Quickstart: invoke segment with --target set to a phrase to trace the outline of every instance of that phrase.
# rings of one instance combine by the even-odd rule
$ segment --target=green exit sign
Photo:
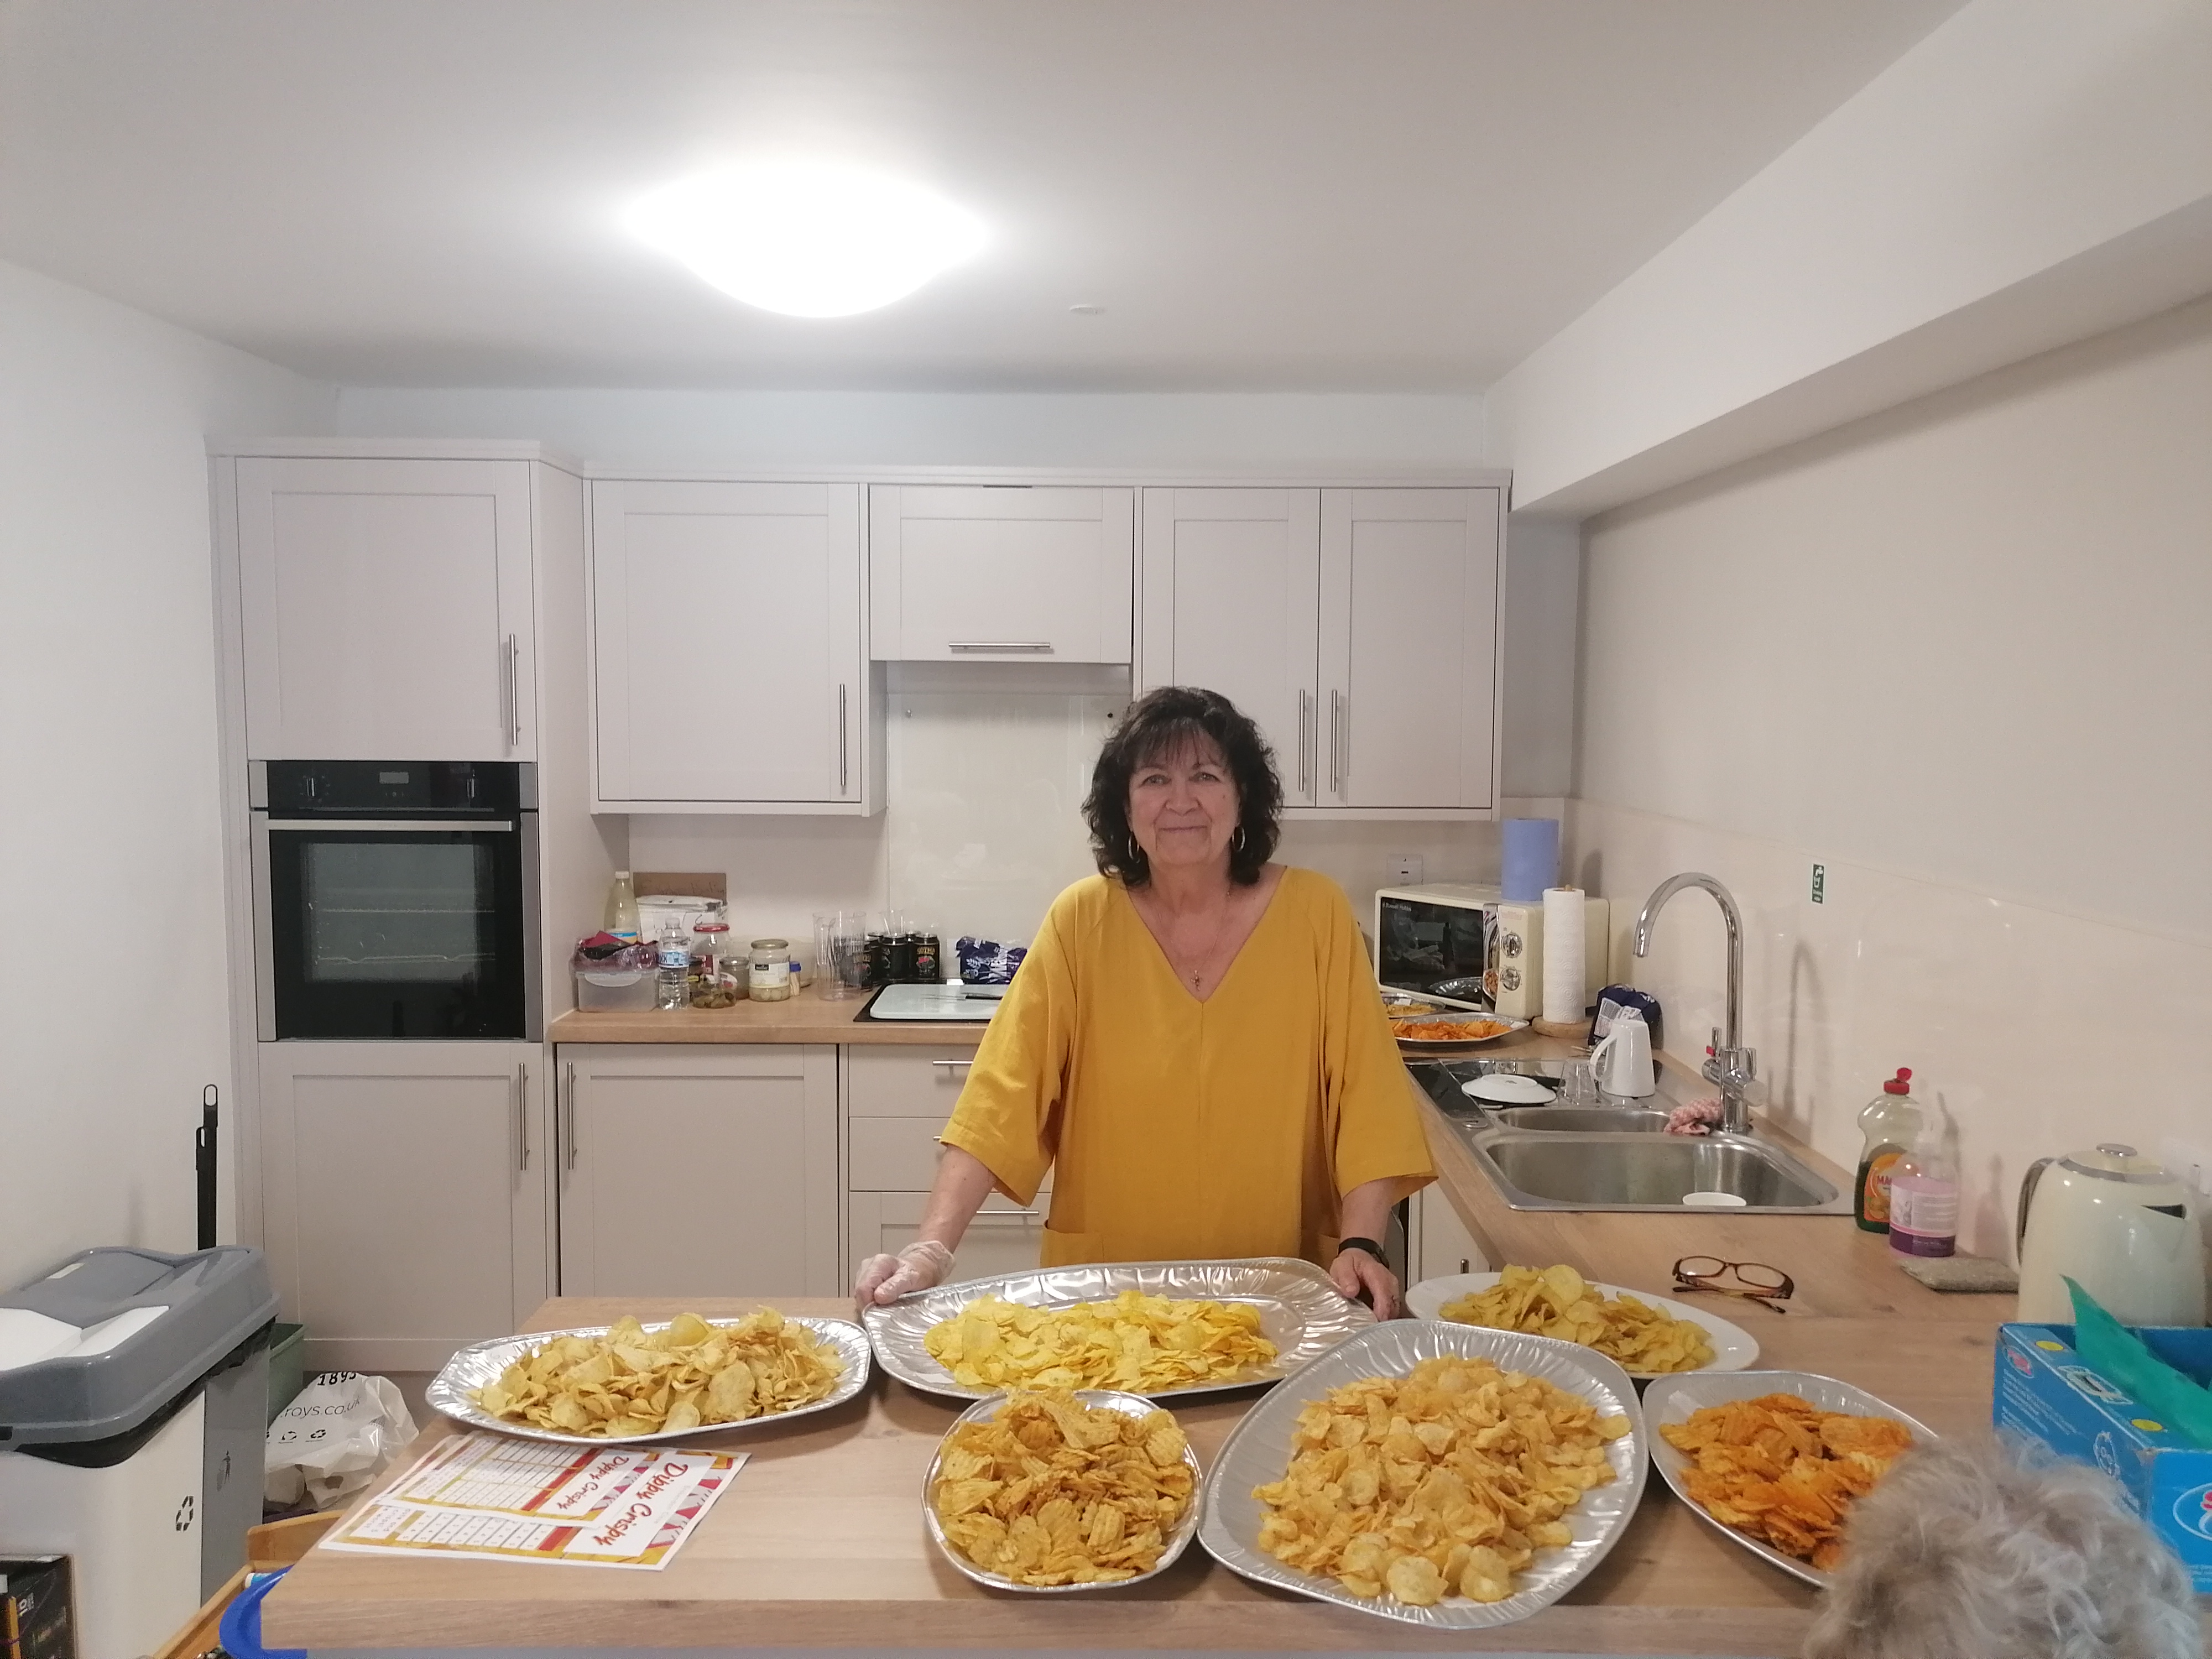
[[[1825,865],[1815,863],[1811,866],[1810,892],[1811,902],[1816,903],[1825,903]]]

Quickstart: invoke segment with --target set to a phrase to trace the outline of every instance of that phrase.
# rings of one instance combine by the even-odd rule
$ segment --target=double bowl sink
[[[1461,1085],[1486,1072],[1538,1069],[1527,1063],[1482,1061],[1414,1063],[1412,1071],[1510,1207],[1531,1211],[1681,1212],[1690,1194],[1720,1195],[1698,1200],[1733,1213],[1826,1215],[1850,1212],[1849,1194],[1782,1148],[1750,1136],[1718,1133],[1698,1137],[1666,1135],[1668,1112],[1633,1106],[1490,1106],[1468,1097]]]

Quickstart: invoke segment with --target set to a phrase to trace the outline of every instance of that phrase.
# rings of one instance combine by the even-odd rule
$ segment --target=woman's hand
[[[933,1239],[922,1239],[903,1248],[897,1255],[879,1254],[866,1258],[859,1271],[854,1289],[855,1304],[862,1311],[871,1306],[889,1304],[906,1294],[932,1287],[942,1282],[952,1262],[953,1252],[944,1244]]]
[[[1328,1271],[1334,1285],[1348,1299],[1358,1299],[1364,1291],[1378,1320],[1397,1317],[1402,1310],[1399,1282],[1388,1265],[1359,1247],[1340,1250]]]

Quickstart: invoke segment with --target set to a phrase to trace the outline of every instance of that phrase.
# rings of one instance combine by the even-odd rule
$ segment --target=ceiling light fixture
[[[654,191],[634,205],[624,219],[631,232],[684,263],[707,283],[744,302],[785,315],[820,318],[846,316],[879,308],[909,295],[942,271],[973,256],[986,240],[983,227],[973,216],[929,191],[894,178],[843,165],[788,161],[750,163],[686,179]]]

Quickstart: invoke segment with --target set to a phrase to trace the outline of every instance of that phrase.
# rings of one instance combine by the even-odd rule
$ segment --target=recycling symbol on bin
[[[174,1519],[174,1529],[179,1533],[190,1531],[193,1522],[196,1504],[195,1498],[188,1494],[183,1498],[178,1508]]]

